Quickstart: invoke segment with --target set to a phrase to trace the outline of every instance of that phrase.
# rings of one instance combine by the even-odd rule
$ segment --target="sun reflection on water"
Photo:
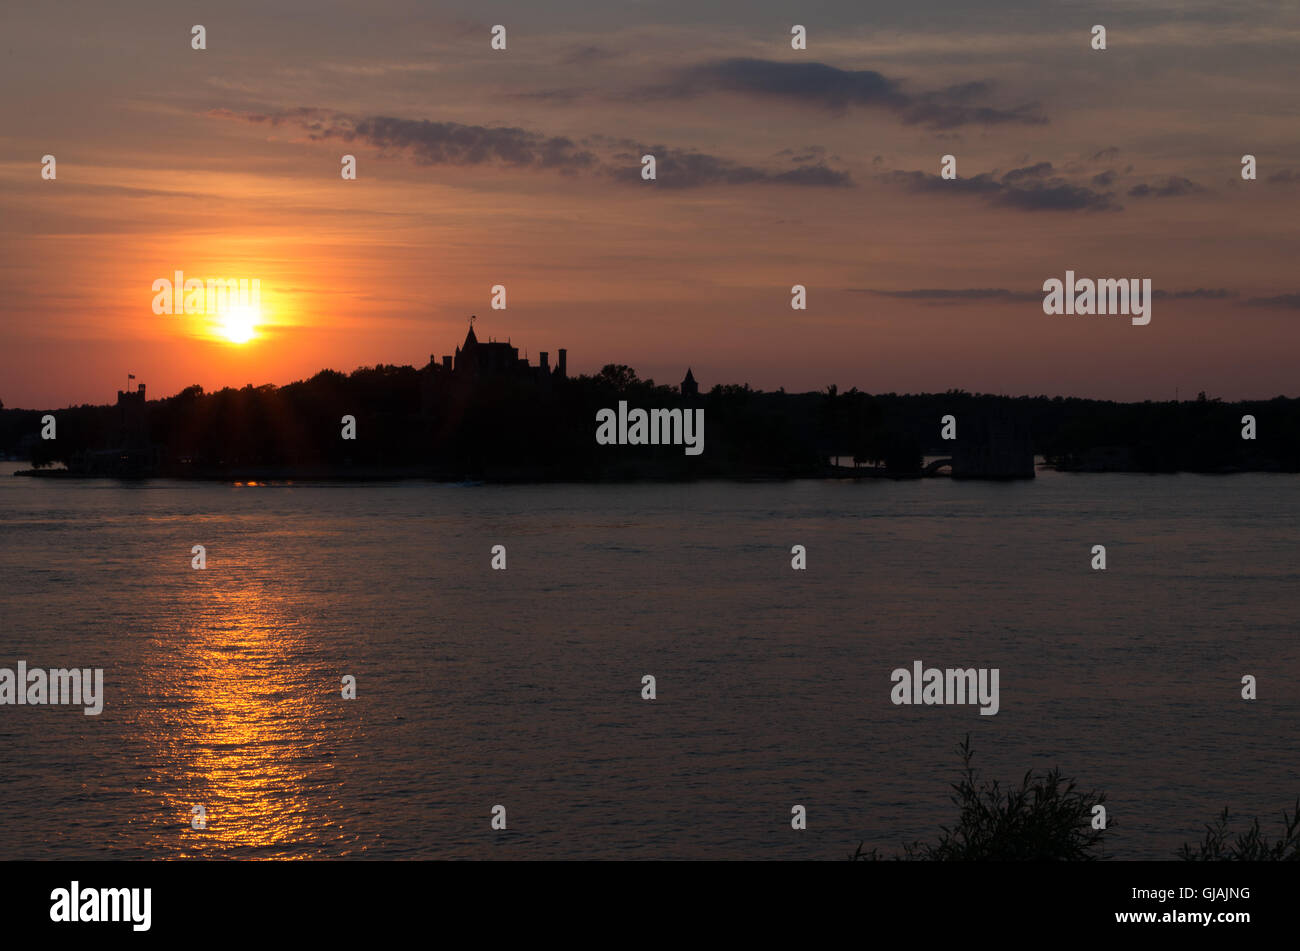
[[[145,742],[157,765],[156,787],[165,798],[164,827],[157,833],[163,853],[230,857],[303,857],[304,847],[320,840],[326,817],[315,814],[317,797],[310,796],[333,766],[320,727],[331,714],[326,708],[327,682],[313,657],[302,623],[279,605],[273,592],[258,583],[207,585],[192,605],[189,624],[176,635],[181,643],[175,664],[159,669],[150,688],[169,701],[160,705],[162,722],[147,731]],[[206,830],[191,828],[192,809],[197,804],[206,809]]]

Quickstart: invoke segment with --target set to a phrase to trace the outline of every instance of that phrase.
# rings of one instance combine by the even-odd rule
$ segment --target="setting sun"
[[[251,306],[236,306],[220,315],[219,333],[230,342],[237,344],[242,344],[251,340],[255,335],[257,313]]]

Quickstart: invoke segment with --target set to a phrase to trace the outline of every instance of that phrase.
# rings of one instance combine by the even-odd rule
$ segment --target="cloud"
[[[569,87],[571,88],[553,88],[512,94],[512,98],[528,100],[551,102],[571,102],[586,95],[585,90]]]
[[[918,193],[952,192],[980,196],[992,204],[1028,211],[1119,210],[1111,194],[1075,184],[1053,175],[1050,163],[1044,163],[1012,170],[999,177],[994,173],[982,173],[973,177],[959,177],[951,180],[919,171],[893,171],[879,177],[884,181]]]
[[[272,114],[243,114],[224,109],[210,111],[212,116],[276,125],[288,121],[303,127],[311,140],[337,140],[363,143],[379,149],[404,153],[420,165],[493,166],[524,170],[552,170],[567,174],[588,174],[626,182],[641,182],[641,155],[655,155],[657,187],[684,188],[717,185],[769,184],[822,187],[848,187],[853,184],[849,173],[831,168],[818,158],[825,150],[819,146],[808,147],[795,161],[817,160],[813,163],[773,170],[747,165],[709,153],[660,145],[648,146],[595,134],[578,143],[565,136],[549,136],[516,127],[496,127],[379,116],[362,118],[305,107]]]
[[[314,107],[299,107],[271,113],[243,113],[224,108],[209,109],[207,115],[218,118],[234,119],[256,123],[269,122],[273,127],[278,126],[283,122],[292,121],[306,126],[312,123],[318,124],[323,117],[327,117],[329,113]]]
[[[1019,301],[1042,300],[1043,291],[1014,291],[1002,288],[944,289],[921,289],[889,290],[850,288],[850,292],[863,293],[898,299],[918,300],[940,303],[953,303],[995,300]],[[1219,288],[1212,289],[1198,288],[1172,291],[1155,289],[1152,295],[1157,298],[1178,300],[1189,299],[1219,300],[1239,297],[1237,292]],[[1300,295],[1292,295],[1299,299]]]
[[[990,93],[990,85],[983,82],[970,82],[922,93],[908,93],[901,81],[872,70],[844,70],[819,62],[785,62],[752,58],[732,58],[688,67],[678,72],[673,83],[653,90],[654,95],[665,97],[686,97],[713,91],[728,92],[820,106],[838,114],[853,106],[881,108],[894,114],[905,124],[919,124],[942,130],[970,124],[985,125],[1013,124],[1038,125],[1048,122],[1033,102],[1008,109],[979,102]]]
[[[691,150],[671,149],[662,145],[642,146],[637,144],[632,151],[619,153],[614,156],[619,162],[607,165],[607,172],[614,180],[641,182],[641,157],[645,154],[654,154],[656,162],[656,186],[666,188],[685,188],[715,185],[773,184],[833,187],[847,187],[852,185],[851,176],[821,163],[776,171],[771,171],[735,162],[718,156]]]
[[[578,65],[587,65],[607,60],[615,57],[619,54],[611,50],[594,45],[586,45],[575,48],[563,58],[562,63]]]
[[[494,162],[513,167],[570,170],[588,169],[598,161],[590,151],[578,149],[574,142],[566,137],[550,137],[513,127],[491,127],[378,116],[358,119],[337,118],[331,125],[313,134],[312,138],[339,138],[348,142],[359,139],[379,148],[407,150],[418,164],[444,165],[477,165]]]
[[[760,96],[770,96],[820,104],[839,111],[850,105],[884,105],[895,108],[905,107],[909,101],[897,82],[871,70],[847,71],[816,62],[802,63],[782,62],[750,58],[734,58],[688,67],[678,74],[683,94],[714,90],[737,92]]]
[[[171,191],[160,189],[123,185],[113,185],[69,182],[63,187],[84,194],[98,194],[131,198],[156,198],[179,199],[199,201],[220,201],[220,194],[189,191]]]
[[[1046,178],[1052,171],[1053,167],[1051,163],[1044,161],[1034,165],[1010,170],[1002,176],[1002,181],[1007,184],[1030,179],[1039,179]]]
[[[815,165],[804,165],[794,169],[770,174],[764,181],[774,184],[781,184],[834,187],[851,187],[853,183],[848,173],[836,170],[820,163]]]
[[[800,150],[784,149],[775,154],[779,158],[789,157],[790,162],[797,164],[803,164],[823,161],[827,151],[825,147],[820,145],[810,145]]]
[[[1271,183],[1284,184],[1300,184],[1300,173],[1292,169],[1288,168],[1279,171],[1268,177],[1267,181]]]
[[[1234,299],[1240,296],[1238,292],[1220,288],[1211,289],[1205,288],[1198,288],[1189,290],[1167,291],[1156,289],[1152,292],[1152,297],[1164,299],[1200,299],[1211,300]]]
[[[939,302],[981,301],[986,300],[1041,300],[1042,292],[1017,292],[1002,288],[944,289],[922,289],[890,290],[850,288],[850,292],[865,293],[890,298]]]
[[[1112,161],[1118,157],[1120,150],[1116,147],[1112,146],[1101,150],[1097,152],[1090,157],[1090,161],[1098,162],[1105,161]]]
[[[379,116],[359,118],[309,107],[301,107],[272,114],[243,114],[224,109],[210,111],[210,115],[278,126],[283,122],[292,122],[304,128],[312,140],[338,139],[347,142],[360,141],[378,148],[406,151],[419,164],[469,166],[496,163],[518,168],[584,170],[596,165],[597,157],[565,137],[550,137],[512,127],[490,127]]]
[[[1248,299],[1247,306],[1291,309],[1300,309],[1300,292],[1269,297]]]
[[[1152,186],[1144,183],[1132,187],[1127,194],[1131,197],[1178,197],[1205,192],[1205,188],[1190,180],[1185,178],[1170,176],[1162,185]]]

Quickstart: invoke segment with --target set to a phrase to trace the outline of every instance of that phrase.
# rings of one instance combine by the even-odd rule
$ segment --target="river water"
[[[1006,780],[1058,765],[1085,788],[1107,791],[1114,858],[1169,858],[1226,804],[1277,832],[1280,812],[1298,796],[1300,478],[1285,475],[1165,476],[1043,473],[1030,483],[800,481],[756,484],[461,486],[417,483],[253,485],[13,479],[14,464],[0,464],[0,667],[103,667],[106,698],[98,717],[69,706],[0,705],[0,859],[217,857],[556,858],[844,858],[861,842],[889,853],[952,822],[958,743],[968,732],[985,776]],[[897,706],[890,702],[891,670],[924,665],[1000,669],[1000,712],[982,717],[977,706]],[[807,807],[807,831],[791,830],[792,805]],[[1241,677],[1257,677],[1259,700],[1242,700]],[[791,570],[791,546],[806,546],[807,570]],[[492,546],[505,545],[507,570],[490,568]],[[1106,545],[1107,570],[1090,569],[1095,544]],[[656,700],[642,700],[642,676],[656,677]],[[505,806],[507,830],[491,829],[493,806]],[[191,568],[193,545],[206,546],[206,569]],[[343,676],[356,677],[357,699],[341,698]],[[195,805],[204,807],[206,829],[191,828]]]

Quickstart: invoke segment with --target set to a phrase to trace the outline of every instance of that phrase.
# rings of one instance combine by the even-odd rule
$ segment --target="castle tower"
[[[693,375],[692,370],[688,367],[687,373],[681,384],[680,389],[681,395],[685,398],[693,398],[698,397],[698,385]]]
[[[139,383],[135,391],[117,391],[117,403],[119,430],[119,438],[123,447],[130,451],[137,452],[146,449],[149,443],[148,423],[145,384]]]

